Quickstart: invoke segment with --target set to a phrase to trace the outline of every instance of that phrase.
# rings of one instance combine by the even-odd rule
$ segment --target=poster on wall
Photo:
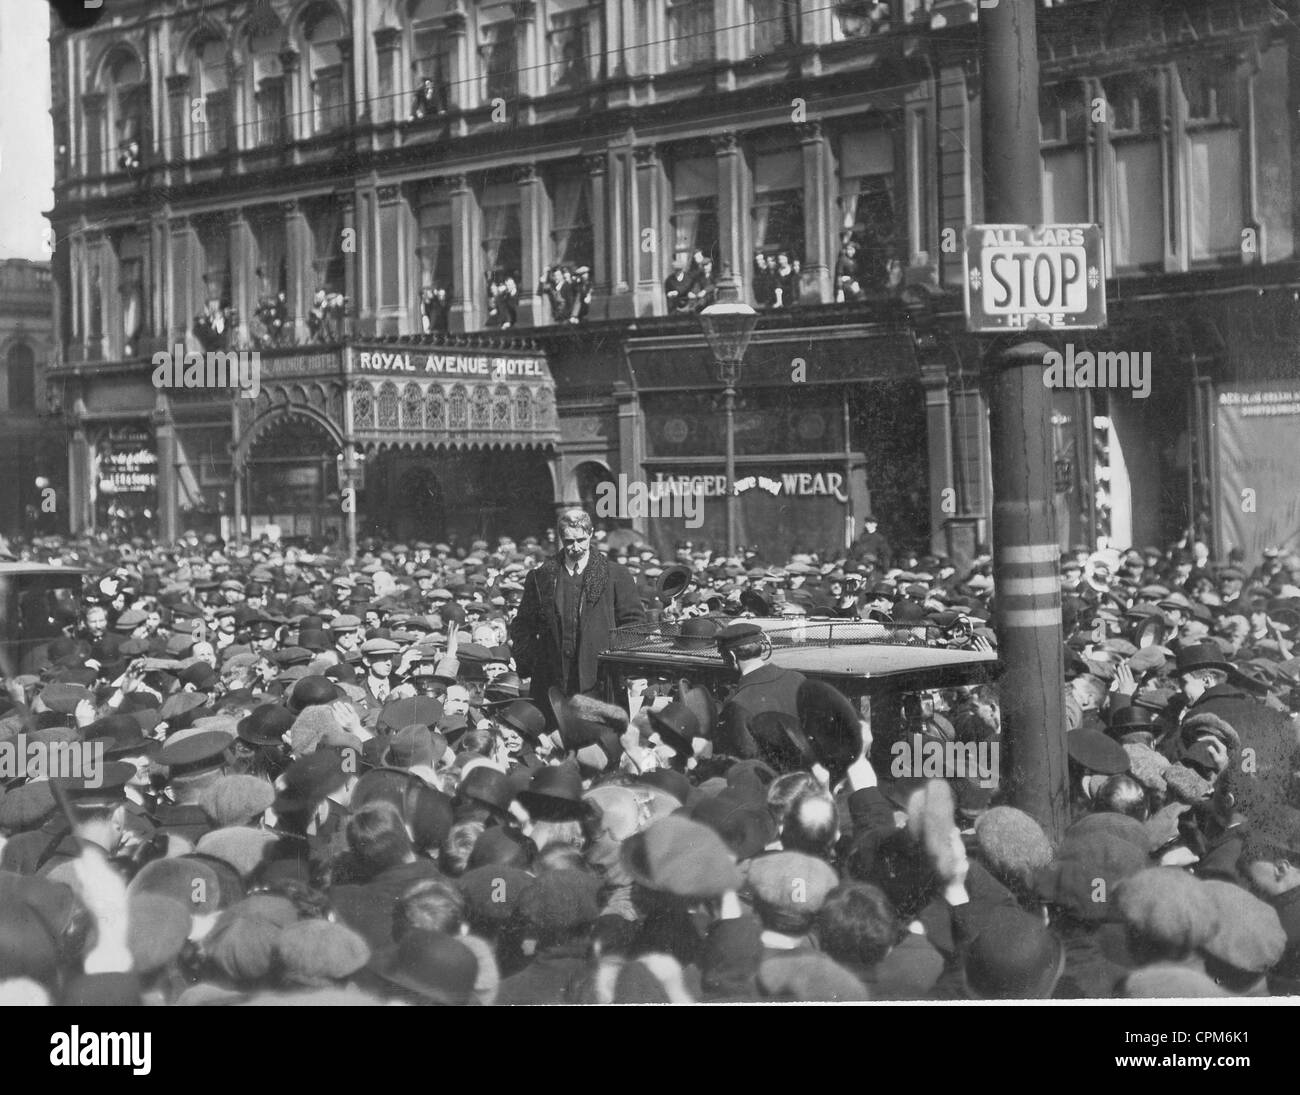
[[[158,476],[158,461],[153,432],[148,426],[120,426],[108,429],[97,443],[93,457],[92,481],[94,489],[96,527],[122,537],[153,535],[156,531]]]
[[[1249,566],[1257,565],[1265,548],[1276,548],[1283,552],[1300,550],[1300,489],[1296,486],[1300,471],[1300,383],[1273,382],[1232,385],[1218,391],[1216,413],[1219,490],[1218,551],[1222,558],[1235,546],[1241,549]]]

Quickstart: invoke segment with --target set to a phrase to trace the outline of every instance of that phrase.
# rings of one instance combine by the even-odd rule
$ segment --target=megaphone
[[[656,595],[664,604],[668,604],[684,594],[694,581],[693,571],[690,567],[682,564],[673,564],[664,568],[663,572],[656,581],[655,587]]]

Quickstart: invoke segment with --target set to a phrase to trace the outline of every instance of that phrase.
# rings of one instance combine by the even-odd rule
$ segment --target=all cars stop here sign
[[[1105,274],[1102,231],[1098,225],[1064,224],[1034,226],[995,224],[970,226],[966,231],[965,301],[968,330],[975,332],[1002,332],[1015,329],[1073,330],[1106,327]]]

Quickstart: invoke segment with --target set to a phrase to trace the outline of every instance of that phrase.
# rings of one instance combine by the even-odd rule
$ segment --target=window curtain
[[[421,206],[419,213],[419,258],[421,270],[421,288],[431,288],[441,286],[451,293],[452,263],[450,206],[444,203]]]
[[[557,180],[554,192],[552,214],[554,228],[553,237],[553,261],[573,266],[591,265],[591,218],[588,181],[585,175],[565,175]]]
[[[518,278],[521,252],[521,229],[517,190],[512,186],[488,187],[483,199],[483,245],[485,260],[485,271],[489,274],[499,269]]]

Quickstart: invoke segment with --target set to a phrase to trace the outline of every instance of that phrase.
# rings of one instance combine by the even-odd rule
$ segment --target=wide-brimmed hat
[[[698,716],[686,705],[678,700],[658,709],[650,709],[648,717],[653,728],[668,745],[679,753],[690,756],[693,750],[692,739],[700,736]]]
[[[799,688],[796,702],[801,727],[817,759],[829,772],[833,785],[844,777],[862,750],[861,719],[852,702],[834,687],[822,681],[807,680]]]
[[[515,790],[506,774],[486,764],[479,764],[464,775],[457,789],[457,797],[486,807],[502,817],[509,817],[509,807],[515,797]]]
[[[546,717],[537,705],[526,699],[515,699],[505,706],[495,710],[493,717],[515,730],[527,740],[533,742],[537,741],[546,730]]]
[[[286,708],[271,704],[266,704],[256,708],[237,723],[236,732],[239,739],[252,746],[278,746],[283,744],[283,736],[292,726],[295,720],[295,714]]]
[[[543,768],[534,773],[527,789],[518,793],[519,800],[533,817],[551,820],[572,820],[584,818],[589,813],[589,804],[584,800],[581,774],[577,766],[567,763],[562,765]]]

